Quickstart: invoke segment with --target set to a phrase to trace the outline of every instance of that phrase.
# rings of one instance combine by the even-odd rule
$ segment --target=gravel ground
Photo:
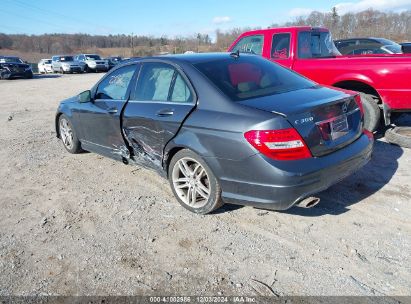
[[[411,150],[390,145],[381,140],[377,141],[372,161],[357,173],[318,195],[322,203],[311,209],[293,208],[285,212],[264,211],[248,207],[225,206],[217,214],[201,216],[190,213],[181,207],[174,198],[166,180],[155,173],[138,167],[130,166],[90,153],[70,155],[56,138],[53,127],[55,111],[60,100],[91,87],[103,74],[59,75],[38,76],[32,80],[0,81],[0,221],[0,295],[152,295],[167,294],[184,295],[411,295]]]

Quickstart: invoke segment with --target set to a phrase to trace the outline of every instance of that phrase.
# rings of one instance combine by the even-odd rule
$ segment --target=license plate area
[[[336,118],[336,119],[329,122],[330,126],[330,130],[331,140],[335,140],[345,135],[349,132],[349,128],[348,124],[347,117],[346,115],[342,115]]]

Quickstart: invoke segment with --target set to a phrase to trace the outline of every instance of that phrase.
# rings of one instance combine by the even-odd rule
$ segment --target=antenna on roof
[[[239,58],[240,56],[240,52],[238,48],[237,51],[233,52],[230,53],[230,56],[234,58]]]

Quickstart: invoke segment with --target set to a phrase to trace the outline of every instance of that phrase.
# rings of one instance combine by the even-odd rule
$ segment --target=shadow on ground
[[[284,212],[291,214],[305,216],[319,216],[327,214],[338,215],[349,211],[348,207],[359,202],[375,193],[388,184],[398,168],[398,160],[403,153],[403,148],[380,141],[376,141],[371,161],[356,173],[348,177],[339,183],[322,192],[317,195],[321,200],[317,206],[307,209],[296,207],[292,208]]]
[[[58,74],[36,74],[32,77],[35,79],[45,79],[58,78],[62,76]]]

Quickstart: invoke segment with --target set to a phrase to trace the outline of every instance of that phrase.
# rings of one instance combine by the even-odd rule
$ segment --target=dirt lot
[[[226,206],[217,214],[205,216],[193,215],[178,205],[166,181],[154,173],[138,167],[127,166],[91,153],[70,156],[56,138],[53,127],[55,111],[60,100],[91,87],[102,74],[45,76],[30,80],[0,81],[0,234],[0,295],[57,295],[156,295],[160,294],[211,295],[360,295],[411,295],[411,151],[377,140],[372,161],[356,174],[319,195],[321,203],[313,209],[292,208],[286,212],[273,212],[244,207]]]

